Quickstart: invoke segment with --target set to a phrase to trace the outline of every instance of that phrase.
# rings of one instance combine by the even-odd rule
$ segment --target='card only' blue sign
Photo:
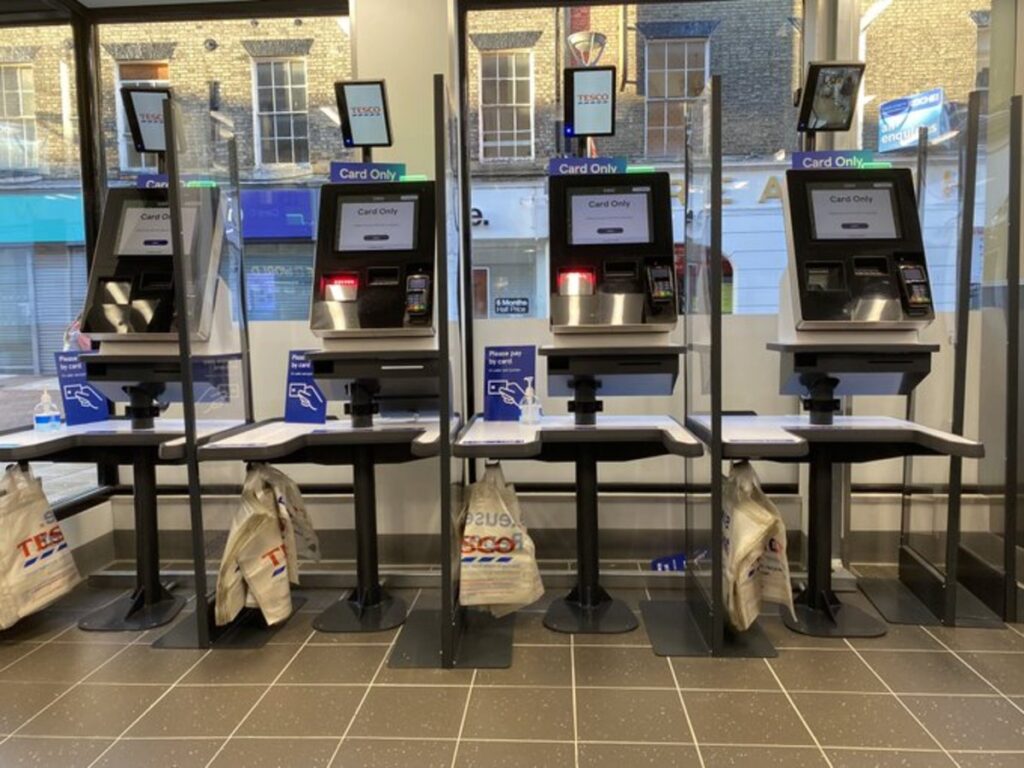
[[[610,174],[622,174],[627,172],[628,163],[626,157],[593,157],[589,158],[569,157],[549,158],[548,172],[549,176],[564,175],[587,175]]]
[[[332,183],[398,182],[406,173],[406,165],[402,163],[369,163],[347,162],[330,162],[330,179]]]
[[[308,423],[321,424],[326,422],[327,408],[327,401],[314,379],[312,365],[305,350],[293,350],[289,352],[286,398],[284,420],[289,423]]]
[[[79,351],[55,352],[55,359],[66,424],[70,426],[99,422],[109,419],[109,400],[87,382],[85,365]]]
[[[521,410],[528,386],[535,386],[536,354],[536,346],[498,346],[485,348],[485,397],[484,418],[488,421],[519,421]]]

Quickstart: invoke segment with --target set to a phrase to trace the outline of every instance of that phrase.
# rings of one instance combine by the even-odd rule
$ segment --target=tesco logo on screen
[[[606,92],[598,92],[594,93],[585,93],[577,95],[577,102],[581,105],[593,105],[608,104],[610,101],[610,94]]]
[[[350,113],[353,118],[378,118],[383,116],[383,110],[381,106],[354,106],[350,109]]]
[[[163,114],[152,112],[138,112],[137,116],[140,123],[159,124],[163,124]]]

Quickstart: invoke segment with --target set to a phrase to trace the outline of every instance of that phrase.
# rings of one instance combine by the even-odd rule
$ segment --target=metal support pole
[[[156,477],[155,455],[149,450],[142,450],[135,454],[133,464],[134,508],[137,570],[137,587],[142,593],[143,603],[147,606],[159,601],[163,589],[160,583]]]
[[[577,597],[579,604],[585,607],[593,607],[610,598],[599,585],[598,504],[598,488],[596,455],[592,446],[581,446],[576,462],[577,559],[578,565]]]
[[[362,608],[372,607],[380,604],[382,597],[382,591],[379,580],[374,459],[371,447],[355,451],[353,466],[353,477],[357,563],[357,588],[353,598]]]

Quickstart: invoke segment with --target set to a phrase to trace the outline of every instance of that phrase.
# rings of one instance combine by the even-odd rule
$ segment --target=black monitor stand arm
[[[373,426],[373,416],[379,412],[379,405],[375,400],[381,389],[379,379],[355,379],[349,387],[350,400],[345,406],[345,412],[351,416],[353,428],[368,428]]]

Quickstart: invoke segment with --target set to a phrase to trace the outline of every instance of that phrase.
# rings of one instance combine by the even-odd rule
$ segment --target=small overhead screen
[[[352,81],[334,83],[344,143],[345,147],[387,147],[392,145],[392,141],[384,81]]]
[[[895,185],[890,182],[838,183],[820,182],[808,182],[807,188],[812,238],[816,240],[896,240],[901,238]]]
[[[802,92],[798,122],[798,132],[825,132],[846,131],[850,129],[854,115],[865,64],[856,62],[819,62],[809,64],[807,79]]]
[[[341,196],[338,201],[336,250],[340,253],[363,253],[373,251],[414,251],[417,247],[417,233],[419,210],[419,197],[413,194],[396,194],[380,196]]]
[[[130,200],[123,205],[116,240],[116,256],[171,256],[173,251],[171,236],[171,213],[168,203],[143,200]],[[191,253],[198,209],[186,206],[182,211],[183,237],[186,252]]]
[[[167,88],[146,88],[129,86],[121,89],[121,94],[129,129],[135,148],[138,152],[163,153],[167,151],[164,121],[164,102],[171,97],[171,90]]]
[[[621,186],[604,188],[591,186],[587,187],[571,187],[567,188],[568,230],[568,244],[575,246],[623,245],[649,244],[653,241],[652,225],[652,188],[648,186]]]
[[[591,67],[589,68],[566,69],[564,77],[565,103],[564,128],[566,136],[579,138],[599,136],[610,136],[615,134],[615,67]]]

